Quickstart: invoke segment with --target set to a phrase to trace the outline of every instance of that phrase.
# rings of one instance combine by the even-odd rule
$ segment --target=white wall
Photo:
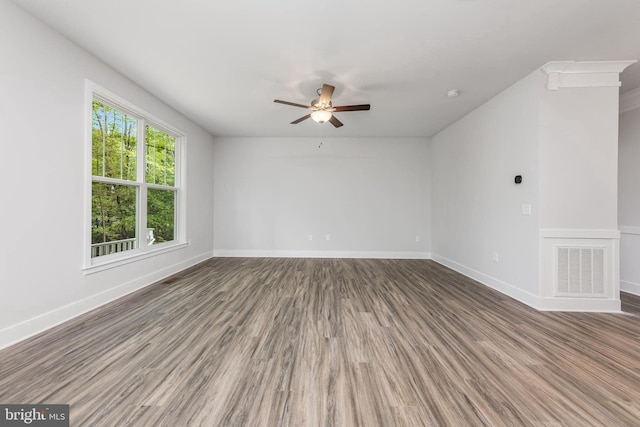
[[[533,305],[539,292],[538,263],[538,153],[540,72],[536,71],[436,135],[432,139],[432,162],[433,168],[432,191],[432,255],[434,259],[514,297]],[[532,216],[522,216],[522,204],[532,204]],[[516,185],[513,178],[517,175],[523,175],[523,184]],[[498,262],[493,261],[494,252],[498,254]]]
[[[629,226],[640,227],[640,107],[632,110],[619,114],[619,202],[618,223],[622,226]]]
[[[617,169],[618,88],[598,81],[605,87],[563,87],[558,90],[546,90],[547,76],[540,69],[525,78],[432,138],[433,179],[432,220],[432,256],[436,260],[537,308],[547,310],[618,311],[620,306],[618,287]],[[578,290],[564,291],[556,273],[560,268],[557,247],[574,247],[604,249],[603,270],[606,274],[601,288],[589,288],[588,279]],[[525,179],[523,185],[514,185],[512,177],[521,173]],[[530,204],[532,216],[522,214],[522,206]],[[586,263],[583,274],[590,274]]]
[[[595,229],[617,230],[618,110],[618,87],[601,87],[581,88],[565,88],[555,91],[541,90],[540,137],[540,228]]]
[[[3,186],[0,221],[3,227],[0,253],[0,348],[188,266],[212,255],[213,178],[211,164],[213,153],[212,136],[89,54],[32,18],[9,2],[2,0],[0,4],[0,148],[1,163],[0,176]],[[187,133],[188,237],[192,242],[189,247],[95,274],[82,275],[84,220],[83,216],[85,176],[85,77],[91,80]]]
[[[640,148],[640,107],[620,114],[619,137],[619,160],[618,215],[621,233],[620,252],[620,277],[622,290],[640,295]]]
[[[358,138],[216,138],[214,153],[214,248],[216,255],[364,257],[428,257],[430,237],[430,148],[428,139]]]

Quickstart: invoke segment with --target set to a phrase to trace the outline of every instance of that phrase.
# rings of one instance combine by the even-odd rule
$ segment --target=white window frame
[[[186,153],[187,134],[91,81],[86,80],[85,153],[85,183],[83,264],[84,275],[94,273],[185,247],[189,244],[186,234]],[[93,177],[92,172],[92,106],[94,100],[114,108],[138,120],[137,136],[136,181],[127,181],[126,184],[137,187],[136,210],[136,230],[137,248],[117,253],[91,258],[92,182],[123,184],[120,180],[102,177]],[[145,183],[145,164],[146,134],[145,130],[147,125],[155,129],[166,133],[175,138],[175,171],[174,186]],[[158,189],[176,191],[175,199],[174,240],[152,245],[146,243],[147,217],[147,208],[146,195],[148,189]]]

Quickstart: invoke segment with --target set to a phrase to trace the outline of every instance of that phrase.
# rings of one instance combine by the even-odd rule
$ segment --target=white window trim
[[[85,275],[94,273],[127,264],[189,246],[190,242],[187,240],[186,213],[186,156],[187,134],[156,117],[106,89],[87,79],[85,83],[85,145],[85,159],[84,218],[83,265],[82,270]],[[92,258],[90,253],[91,241],[91,197],[93,177],[92,172],[92,104],[95,99],[101,100],[123,112],[144,120],[144,123],[167,133],[176,138],[176,157],[175,161],[178,171],[175,177],[175,186],[171,187],[155,184],[145,184],[145,188],[154,188],[176,190],[175,233],[175,240],[151,246],[141,245],[135,249],[115,254]],[[146,207],[140,203],[140,192],[138,192],[137,214],[138,220],[138,233],[146,228]],[[137,170],[138,178],[137,182],[130,182],[134,186],[140,186],[140,182],[144,182],[144,169],[138,166],[144,163],[144,150],[138,150]],[[144,126],[138,128],[138,141],[144,141]],[[101,178],[95,181],[109,182],[109,178]]]

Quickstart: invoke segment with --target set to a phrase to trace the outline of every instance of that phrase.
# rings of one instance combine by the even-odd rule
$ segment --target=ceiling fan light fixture
[[[316,110],[311,113],[311,117],[315,122],[319,123],[323,123],[329,120],[332,116],[332,112],[324,110]]]
[[[311,101],[311,105],[305,105],[297,103],[275,99],[273,102],[301,108],[311,112],[291,122],[291,124],[297,124],[310,118],[316,122],[321,124],[328,121],[336,128],[342,127],[343,123],[332,113],[337,112],[364,111],[370,110],[370,104],[349,105],[337,106],[333,106],[331,98],[334,91],[335,87],[327,84],[323,84],[322,88],[317,90],[319,97]]]

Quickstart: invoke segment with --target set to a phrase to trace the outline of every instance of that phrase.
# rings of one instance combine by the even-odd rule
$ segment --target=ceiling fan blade
[[[291,124],[297,124],[311,117],[311,114],[308,114],[290,123]]]
[[[324,106],[328,106],[331,100],[331,97],[335,89],[335,87],[327,84],[323,84],[323,85],[319,100],[320,104]]]
[[[344,125],[343,124],[343,123],[334,116],[336,115],[332,115],[329,121],[334,127],[338,128]]]
[[[286,101],[276,99],[274,102],[277,103],[294,106],[307,109],[311,109],[311,106],[304,105]]]
[[[332,110],[335,112],[356,111],[370,110],[370,104],[361,104],[361,105],[339,106],[335,107],[334,106]]]

